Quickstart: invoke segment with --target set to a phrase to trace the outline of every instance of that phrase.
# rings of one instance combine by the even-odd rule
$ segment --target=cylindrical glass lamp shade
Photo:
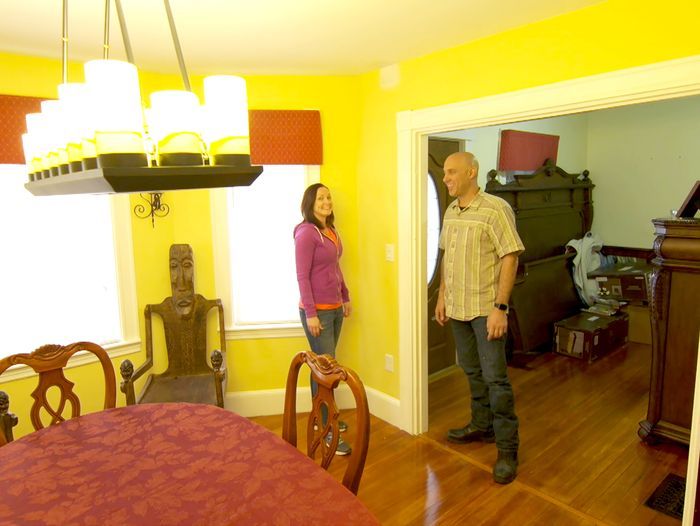
[[[90,109],[87,92],[87,86],[82,83],[64,83],[58,85],[58,94],[61,105],[63,120],[62,125],[65,131],[66,147],[69,167],[71,172],[81,171],[83,158],[82,143],[83,137],[89,134],[87,130]],[[94,135],[94,131],[90,131],[89,135]]]
[[[22,134],[22,140],[24,156],[30,182],[42,178],[42,173],[43,167],[36,155],[36,148],[32,136],[28,133]]]
[[[31,136],[32,150],[33,159],[32,164],[35,169],[35,179],[41,179],[46,177],[50,177],[49,152],[49,147],[46,140],[48,133],[44,123],[45,116],[40,113],[31,113],[26,115],[27,134]]]
[[[60,101],[56,100],[47,100],[41,102],[41,112],[43,116],[43,125],[45,133],[43,138],[45,142],[45,146],[48,150],[49,165],[52,176],[56,176],[62,173],[68,173],[68,163],[66,147],[67,142],[62,124],[62,114]]]
[[[243,78],[235,76],[216,75],[204,78],[205,113],[206,119],[204,134],[209,148],[209,153],[213,164],[250,164],[250,155],[247,94],[246,83]]]
[[[114,60],[94,60],[86,62],[84,66],[86,83],[91,107],[90,112],[93,123],[88,127],[94,129],[95,152],[100,166],[146,166],[147,162],[143,141],[143,115],[137,69],[132,63]],[[90,137],[84,137],[89,141]]]
[[[201,109],[198,98],[193,92],[177,90],[164,90],[151,94],[151,107],[147,113],[147,123],[149,134],[155,143],[158,161],[158,165],[203,165],[202,155],[203,151],[200,133],[201,125]]]

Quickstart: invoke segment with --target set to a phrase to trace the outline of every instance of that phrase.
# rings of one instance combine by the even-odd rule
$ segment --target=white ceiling
[[[366,72],[399,62],[595,4],[602,0],[171,0],[171,5],[189,74],[354,74]],[[0,0],[0,51],[58,58],[61,54],[62,0]],[[164,4],[161,0],[121,0],[136,64],[143,71],[178,72],[178,64],[170,36]],[[105,0],[68,0],[69,59],[81,61],[102,57]],[[116,10],[112,1],[110,58],[125,58]]]

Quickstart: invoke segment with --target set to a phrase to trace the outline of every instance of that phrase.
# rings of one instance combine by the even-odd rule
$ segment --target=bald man
[[[518,423],[514,408],[514,396],[507,372],[505,345],[508,322],[508,303],[515,279],[518,263],[518,255],[525,249],[516,229],[514,214],[509,204],[501,198],[482,192],[477,183],[479,163],[471,152],[457,152],[445,159],[443,180],[451,197],[456,198],[446,209],[439,245],[444,252],[442,263],[440,288],[435,313],[436,320],[443,326],[450,319],[456,346],[458,362],[468,377],[471,393],[471,421],[462,428],[448,430],[448,441],[458,443],[481,442],[496,442],[498,457],[493,469],[494,481],[503,484],[511,483],[517,475]]]

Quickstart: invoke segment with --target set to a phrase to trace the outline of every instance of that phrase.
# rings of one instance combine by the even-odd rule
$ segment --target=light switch
[[[385,247],[385,257],[386,261],[394,261],[395,259],[395,248],[393,244],[386,244]]]
[[[394,370],[394,360],[393,355],[389,354],[385,354],[385,370],[389,372],[393,372]]]

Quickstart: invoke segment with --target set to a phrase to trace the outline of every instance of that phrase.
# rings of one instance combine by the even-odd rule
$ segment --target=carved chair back
[[[165,336],[168,363],[167,368],[161,375],[166,376],[177,376],[195,374],[205,374],[211,372],[207,359],[207,319],[209,312],[213,309],[217,309],[219,317],[220,350],[225,352],[225,335],[223,307],[219,299],[209,300],[199,294],[195,294],[192,311],[188,316],[182,316],[172,307],[174,298],[168,297],[160,304],[148,304],[145,309],[145,318],[147,331],[146,338],[147,345],[152,348],[152,315],[156,314],[162,319]]]
[[[282,438],[296,447],[297,443],[296,393],[299,370],[304,363],[310,368],[312,378],[318,383],[318,390],[312,401],[312,408],[307,424],[307,453],[310,458],[314,458],[317,451],[321,450],[321,467],[327,469],[334,458],[340,435],[338,421],[339,411],[335,402],[334,391],[343,380],[350,388],[355,399],[356,411],[355,439],[352,445],[353,449],[342,482],[350,491],[357,494],[369,446],[370,418],[366,393],[362,382],[354,371],[337,363],[335,359],[326,355],[317,355],[311,351],[305,351],[297,354],[291,362],[286,385]],[[328,411],[327,425],[322,424],[321,409],[324,405]],[[326,436],[330,433],[332,438],[327,443]]]
[[[34,429],[38,430],[48,425],[54,425],[81,414],[81,403],[73,388],[75,384],[65,377],[63,369],[71,357],[79,351],[88,351],[98,358],[104,374],[104,408],[114,408],[116,404],[116,383],[114,369],[107,353],[101,346],[90,342],[78,342],[66,346],[56,345],[45,345],[30,353],[12,355],[0,360],[0,375],[13,365],[25,365],[31,367],[38,375],[38,383],[31,395],[34,400],[30,409],[30,419]],[[17,419],[9,410],[9,398],[6,393],[0,391],[0,446],[13,440],[12,427],[17,424]],[[56,387],[60,396],[54,406],[51,401],[54,397],[47,396],[48,390]]]
[[[127,404],[158,402],[176,402],[213,403],[224,408],[224,393],[226,389],[227,375],[225,364],[226,345],[223,306],[220,299],[209,300],[194,291],[194,259],[192,247],[187,244],[172,244],[169,253],[169,269],[172,295],[166,298],[159,304],[148,304],[145,308],[145,329],[146,361],[136,369],[129,359],[121,363],[120,370],[123,380],[119,388],[125,395]],[[134,382],[152,368],[154,363],[152,318],[154,314],[162,318],[168,360],[167,367],[163,373],[149,374],[140,394],[136,395]],[[210,353],[211,367],[207,362],[207,319],[209,312],[217,309],[219,325],[219,348]]]

